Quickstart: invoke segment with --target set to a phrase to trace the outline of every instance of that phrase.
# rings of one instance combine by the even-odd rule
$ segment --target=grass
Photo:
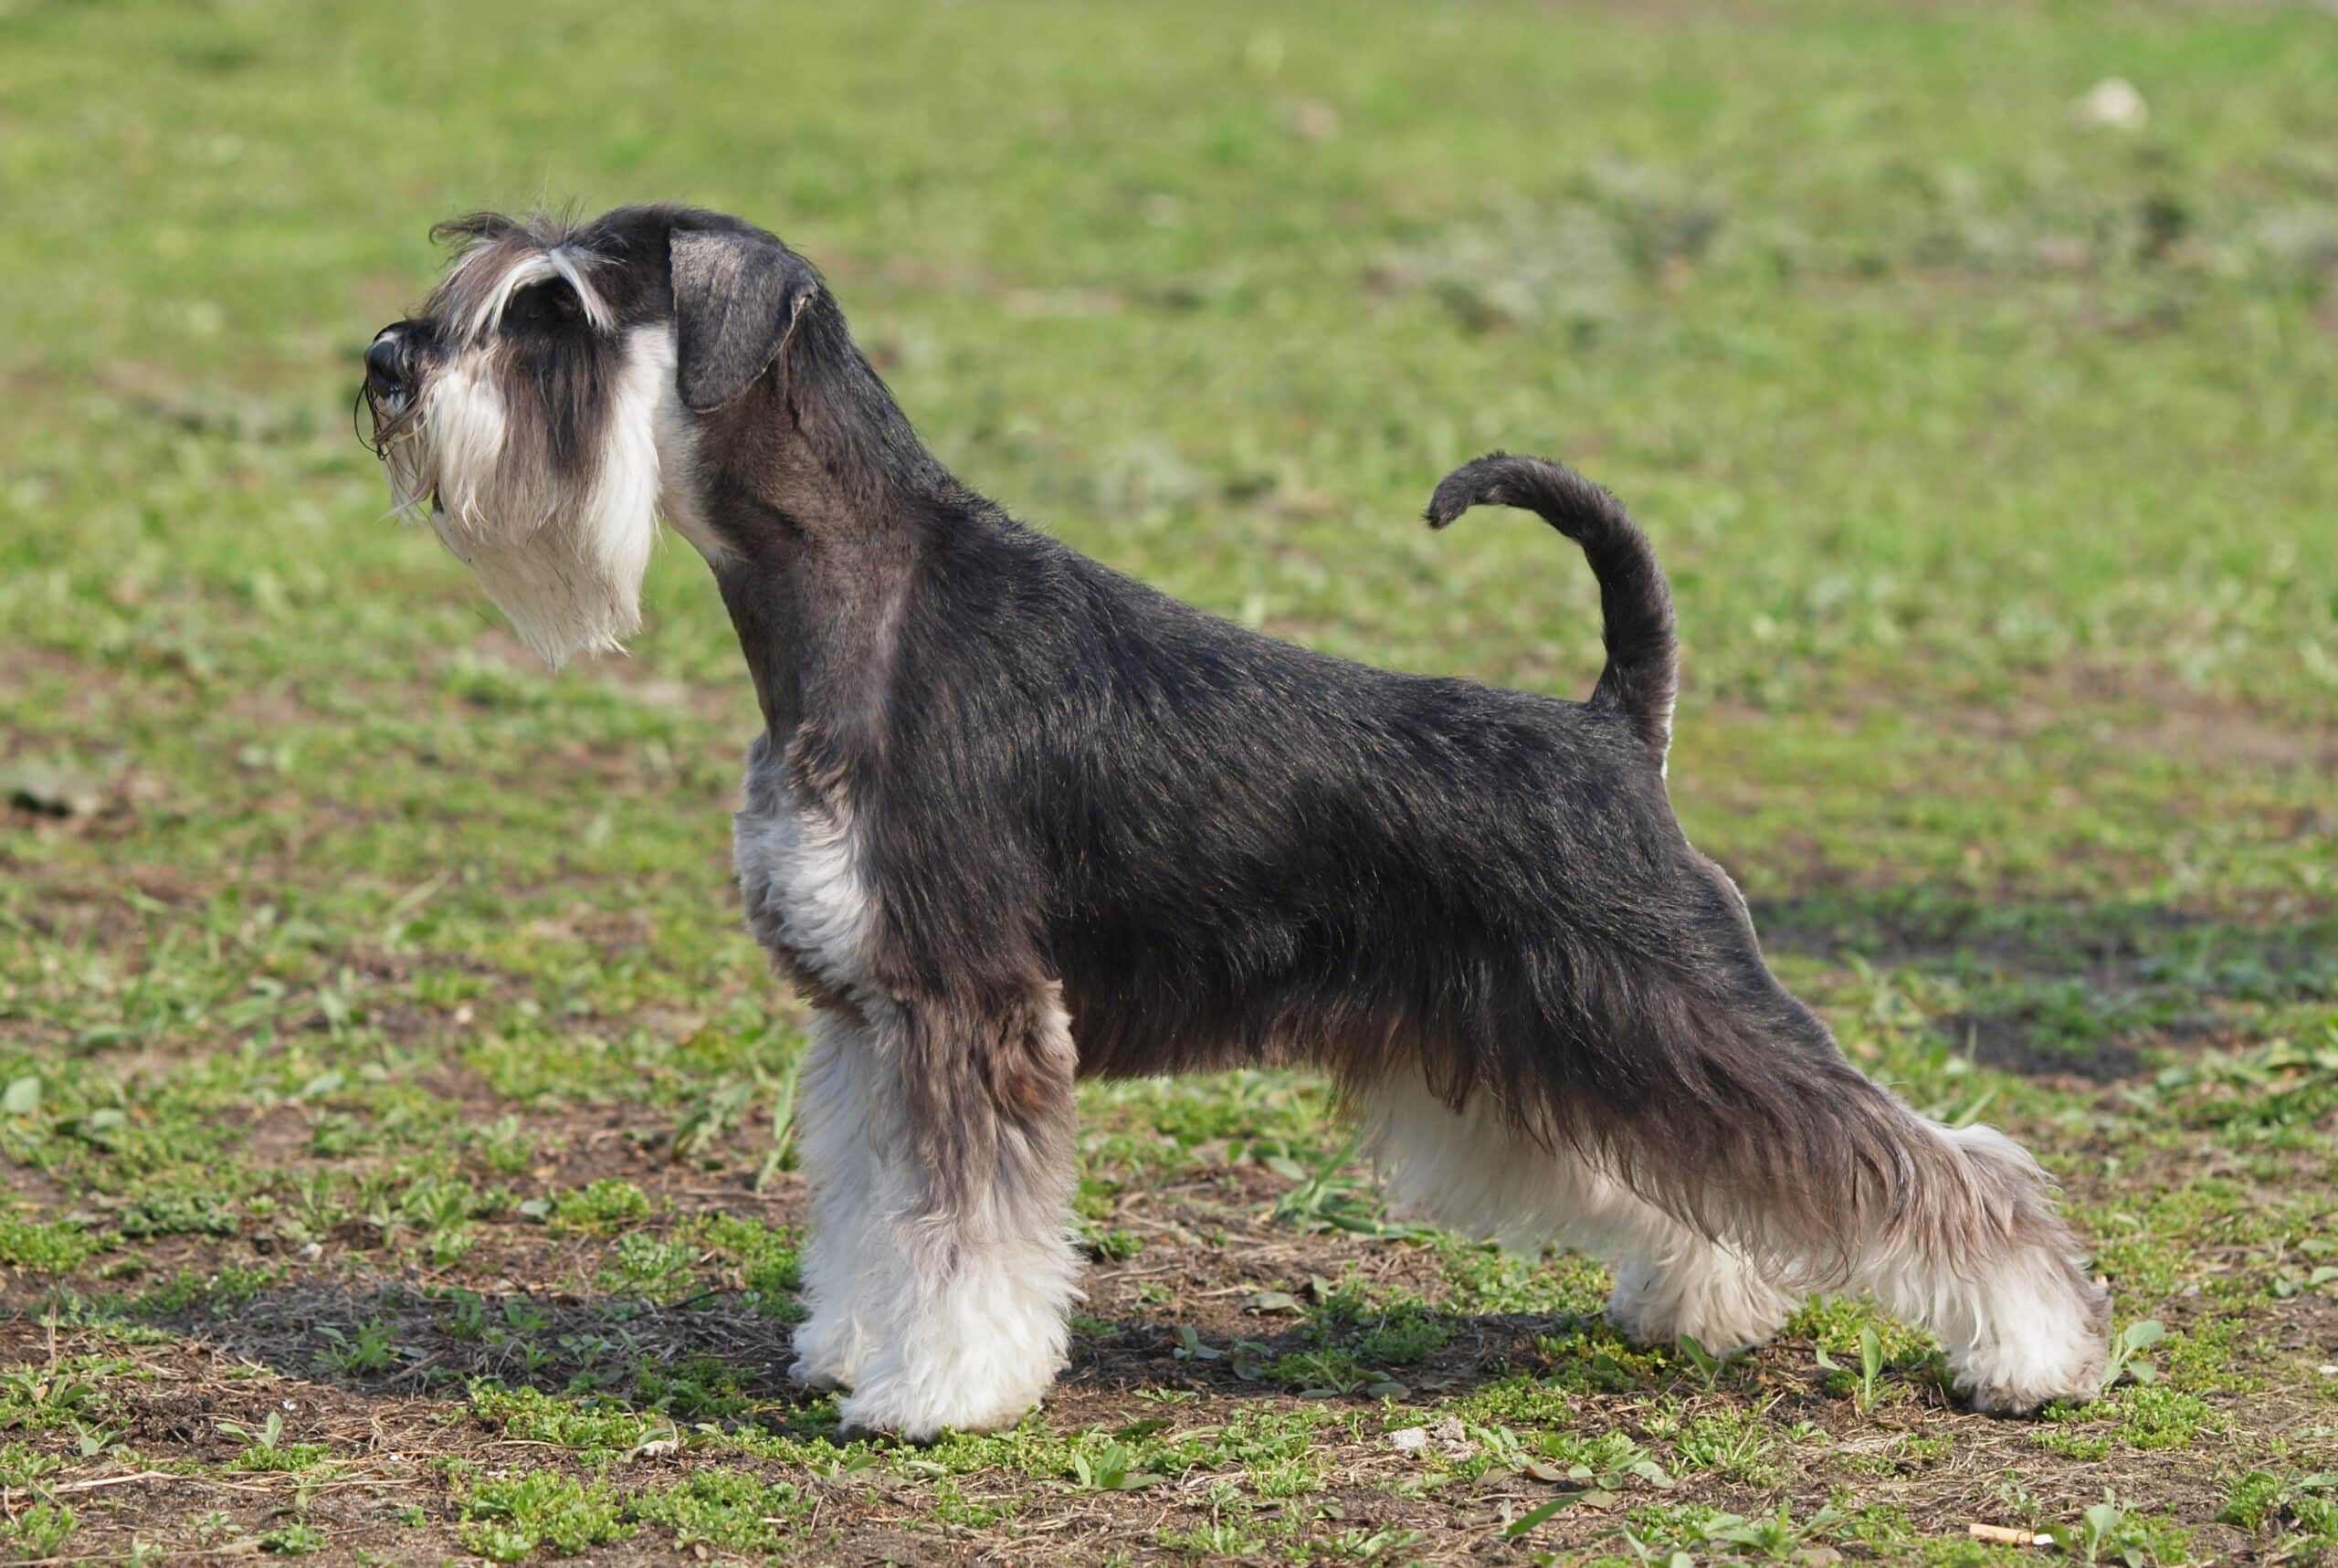
[[[2312,1561],[2338,1552],[2338,558],[2337,29],[2313,6],[1371,6],[1332,13],[1153,7],[501,8],[426,0],[405,9],[0,5],[0,1458],[9,1552],[111,1561],[255,1549],[328,1562],[598,1558],[1404,1561],[1993,1561],[1970,1521],[2048,1530],[2080,1561]],[[1605,1276],[1569,1254],[1530,1263],[1385,1222],[1316,1080],[1269,1072],[1085,1091],[1079,1216],[1096,1258],[1060,1394],[1016,1432],[914,1449],[837,1442],[833,1405],[785,1386],[803,1188],[779,1142],[803,1022],[741,929],[727,885],[728,815],[753,711],[718,602],[686,549],[661,552],[634,658],[548,677],[427,536],[386,522],[382,479],[342,425],[363,342],[427,289],[428,222],[469,206],[693,198],[766,220],[819,260],[927,438],[968,480],[1103,560],[1247,623],[1372,661],[1579,695],[1599,660],[1588,574],[1542,531],[1489,517],[1440,539],[1408,521],[1453,462],[1496,444],[1567,456],[1632,500],[1674,575],[1690,661],[1671,781],[1687,826],[1744,884],[1775,962],[1865,1067],[1932,1114],[2008,1126],[2055,1172],[2117,1295],[2129,1375],[2098,1405],[2000,1424],[1956,1409],[1931,1344],[1852,1304],[1816,1304],[1751,1356],[1634,1350],[1596,1321]],[[2150,104],[2139,131],[2081,123],[2072,101],[2116,74]]]

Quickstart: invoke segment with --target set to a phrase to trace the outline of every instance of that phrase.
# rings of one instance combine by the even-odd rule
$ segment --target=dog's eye
[[[503,320],[507,332],[541,333],[557,330],[582,316],[581,305],[573,289],[563,281],[549,281],[530,286],[515,294],[505,310]]]

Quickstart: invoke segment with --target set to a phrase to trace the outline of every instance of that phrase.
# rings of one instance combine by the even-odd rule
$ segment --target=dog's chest
[[[873,910],[848,816],[796,798],[784,769],[760,739],[750,752],[742,808],[734,818],[734,855],[744,913],[755,938],[808,989],[849,998],[869,986]]]

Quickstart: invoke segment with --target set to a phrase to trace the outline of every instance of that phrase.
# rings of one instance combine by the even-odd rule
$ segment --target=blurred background
[[[2192,1205],[2114,1230],[2195,1256],[2203,1213],[2278,1214],[2262,1268],[2327,1217],[2327,1164],[2268,1167],[2260,1194],[2198,1199],[2176,1112],[2162,1187],[2118,1164],[2137,1085],[2197,1068],[2193,1052],[2338,1048],[2338,14],[2269,5],[1075,5],[68,4],[0,0],[0,1077],[21,1222],[65,1250],[0,1247],[22,1300],[45,1278],[123,1291],[313,1243],[439,1279],[532,1279],[526,1215],[457,1197],[444,1260],[404,1204],[450,1171],[515,1203],[620,1178],[665,1205],[776,1172],[798,1021],[737,922],[726,820],[755,713],[719,602],[689,549],[663,545],[633,658],[544,672],[425,531],[398,525],[349,418],[363,344],[429,289],[431,223],[461,211],[679,198],[742,214],[814,258],[924,437],[969,483],[1099,559],[1243,623],[1372,662],[1581,696],[1599,666],[1596,595],[1578,554],[1526,520],[1489,514],[1433,538],[1416,514],[1440,474],[1492,446],[1564,457],[1630,502],[1674,578],[1688,660],[1672,790],[1690,832],[1743,881],[1782,964],[1866,1064],[1943,1115],[1984,1105],[2038,1140],[2085,1205],[2164,1189]],[[1132,1171],[1312,1163],[1338,1143],[1310,1079],[1095,1092],[1089,1217],[1110,1229]],[[385,1204],[363,1235],[289,1218],[301,1192],[357,1215]]]

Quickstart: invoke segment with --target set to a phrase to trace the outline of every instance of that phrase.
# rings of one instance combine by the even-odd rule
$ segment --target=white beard
[[[661,484],[659,425],[674,423],[661,405],[674,401],[675,350],[669,326],[636,328],[628,336],[594,477],[583,492],[541,462],[509,459],[504,395],[491,371],[476,354],[466,354],[431,375],[412,427],[384,450],[396,507],[408,515],[427,508],[438,540],[471,570],[524,643],[556,669],[578,653],[623,652],[623,640],[639,627],[641,586],[656,538]]]

